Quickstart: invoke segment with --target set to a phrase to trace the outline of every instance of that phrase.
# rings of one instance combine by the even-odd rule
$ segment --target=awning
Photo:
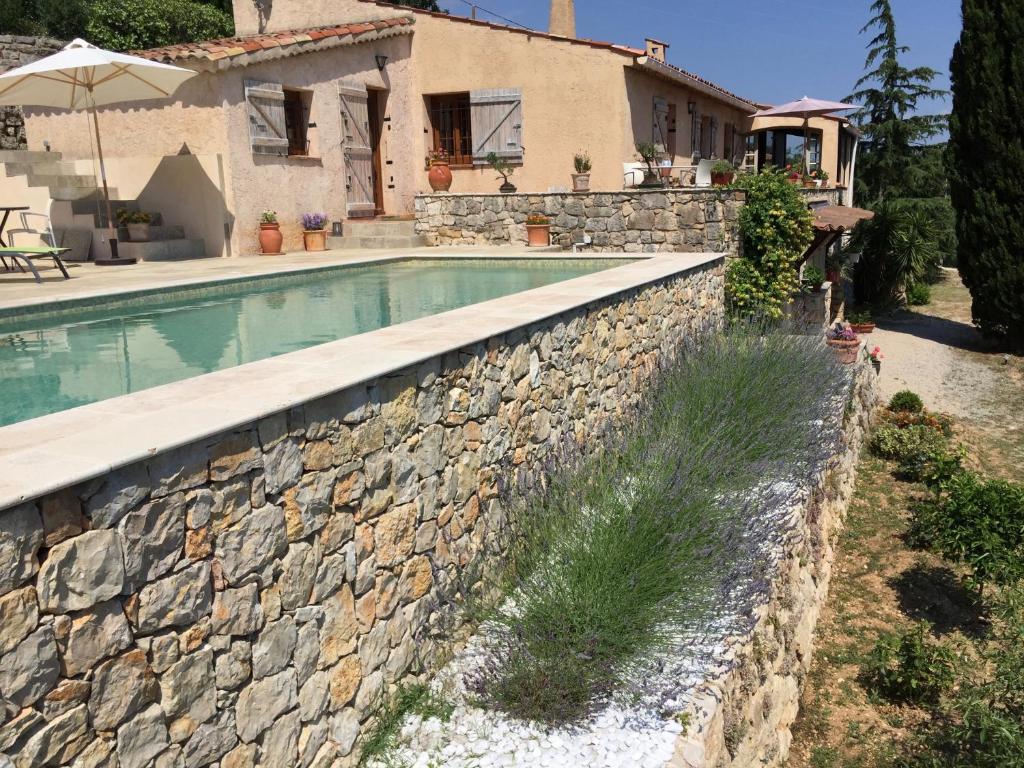
[[[872,219],[875,212],[854,207],[840,206],[827,206],[812,210],[814,217],[814,229],[824,232],[838,233],[852,230],[859,222]]]

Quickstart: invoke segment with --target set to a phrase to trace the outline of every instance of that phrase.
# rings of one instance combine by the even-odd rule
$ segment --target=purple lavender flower
[[[327,215],[323,213],[304,213],[302,216],[303,227],[305,231],[319,231],[325,228],[327,221]]]

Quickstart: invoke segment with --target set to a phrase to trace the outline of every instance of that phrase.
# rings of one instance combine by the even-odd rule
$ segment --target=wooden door
[[[371,150],[372,148],[373,198],[376,215],[384,215],[382,151],[381,142],[382,138],[381,123],[382,92],[377,90],[369,90],[367,104],[368,112],[368,121]]]
[[[342,124],[342,137],[346,190],[346,212],[349,217],[372,217],[377,209],[374,198],[373,148],[369,119],[367,89],[360,83],[344,82],[339,87]]]

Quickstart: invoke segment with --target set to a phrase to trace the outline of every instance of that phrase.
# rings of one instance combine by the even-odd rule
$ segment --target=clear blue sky
[[[646,35],[670,42],[669,62],[700,75],[757,102],[780,103],[805,96],[839,100],[849,94],[863,67],[867,35],[857,34],[869,17],[869,0],[576,0],[577,35],[583,37],[641,46]],[[906,61],[909,66],[930,66],[941,73],[935,85],[948,89],[948,63],[961,26],[959,0],[892,0],[900,41],[912,49]],[[549,0],[470,0],[475,3],[529,27],[547,30]],[[439,4],[454,14],[469,15],[469,6],[461,0],[440,0]],[[948,105],[937,102],[927,112],[948,112]],[[496,20],[480,12],[480,18]]]

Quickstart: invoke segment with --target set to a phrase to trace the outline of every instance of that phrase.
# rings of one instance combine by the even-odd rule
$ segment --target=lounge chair
[[[7,258],[24,274],[26,265],[34,276],[37,283],[42,283],[42,278],[32,262],[37,259],[51,259],[66,280],[71,278],[60,255],[72,249],[55,246],[56,240],[53,231],[49,211],[45,214],[27,211],[20,214],[22,225],[21,229],[7,229],[9,246],[0,247],[0,261],[7,272],[13,269],[8,265]],[[15,243],[15,235],[33,235],[43,245],[27,246],[20,246]],[[37,229],[29,226],[29,219],[33,217],[43,219],[46,229]]]
[[[711,187],[711,169],[714,164],[714,160],[709,160],[701,159],[698,163],[696,174],[695,186],[700,187]]]

